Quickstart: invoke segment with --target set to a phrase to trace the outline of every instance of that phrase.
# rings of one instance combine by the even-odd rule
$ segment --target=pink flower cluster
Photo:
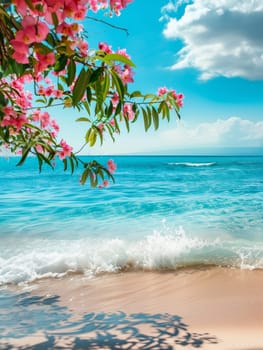
[[[2,128],[7,126],[11,127],[12,133],[16,133],[21,130],[21,129],[28,121],[28,120],[25,114],[16,112],[12,106],[5,106],[2,110],[2,111],[4,114],[3,118],[0,124]]]
[[[184,95],[182,93],[178,93],[178,95],[175,90],[170,90],[165,87],[160,87],[158,90],[158,96],[163,96],[167,94],[169,94],[173,97],[176,102],[179,108],[183,106],[183,101]]]
[[[112,174],[116,171],[117,166],[111,158],[107,163],[107,167],[108,171]],[[109,182],[108,180],[104,180],[98,187],[99,189],[104,188],[109,186]]]
[[[58,155],[61,160],[65,159],[66,157],[71,156],[71,155],[73,148],[67,144],[64,140],[61,140],[60,145],[62,149],[62,150],[58,152]]]
[[[46,47],[47,52],[43,53],[37,52],[36,45],[37,44],[45,41],[49,32],[54,29],[56,33],[72,39],[73,40],[63,40],[72,50],[77,48],[80,52],[82,56],[87,56],[88,43],[81,38],[79,34],[82,30],[82,26],[77,23],[67,23],[67,20],[83,20],[86,14],[89,9],[96,12],[100,9],[104,9],[109,8],[117,14],[128,5],[132,0],[44,0],[30,0],[32,6],[28,6],[27,0],[13,0],[17,13],[22,17],[21,28],[17,31],[14,39],[10,41],[14,51],[12,57],[18,62],[24,64],[28,64],[30,55],[36,59],[35,68],[36,73],[43,71],[50,65],[54,65],[55,57],[53,52]]]
[[[116,170],[117,166],[111,158],[107,163],[108,170],[112,175]]]
[[[126,103],[123,108],[123,113],[126,118],[128,118],[128,120],[132,121],[134,119],[135,115],[135,114],[132,108],[133,106],[133,104],[131,103]]]
[[[59,131],[59,127],[56,121],[50,118],[50,114],[46,111],[42,111],[39,109],[35,110],[31,113],[28,113],[28,110],[32,109],[32,93],[25,91],[25,83],[32,81],[32,76],[27,75],[17,78],[13,74],[11,82],[5,78],[0,79],[1,92],[5,96],[6,94],[9,104],[1,108],[2,115],[0,123],[1,128],[8,127],[10,135],[17,135],[24,126],[24,131],[29,135],[35,132],[33,125],[48,133],[49,137],[56,138]],[[63,139],[59,145],[61,149],[58,154],[61,160],[70,155],[71,155],[72,149]],[[36,150],[40,153],[44,153],[44,148],[36,143]],[[49,96],[48,87],[45,92],[45,96]],[[55,95],[58,90],[52,90]],[[37,79],[42,79],[40,75]],[[48,78],[44,79],[49,82]]]
[[[118,64],[114,66],[114,69],[119,76],[123,82],[125,84],[134,82],[133,77],[134,73],[132,69],[129,65],[123,64],[125,65]],[[119,49],[115,52],[113,51],[109,45],[103,42],[100,42],[99,45],[99,49],[103,51],[108,54],[115,53],[127,58],[130,59],[130,56],[126,53],[126,49]]]

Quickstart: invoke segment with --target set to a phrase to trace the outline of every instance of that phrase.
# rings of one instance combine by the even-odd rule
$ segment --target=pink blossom
[[[123,108],[123,112],[124,116],[128,117],[128,119],[132,121],[134,119],[135,115],[135,114],[132,108],[133,106],[134,105],[130,103],[126,103]]]
[[[44,55],[40,53],[37,53],[37,57],[40,63],[41,63],[46,66],[53,65],[54,65],[55,61],[55,56],[53,52],[50,52]]]
[[[32,114],[32,120],[35,121],[39,121],[40,120],[40,116],[41,112],[40,110],[35,110]]]
[[[24,75],[18,78],[17,80],[23,84],[25,84],[27,82],[32,82],[33,80],[32,76],[29,74],[24,74]]]
[[[73,34],[81,32],[83,30],[83,26],[77,23],[72,23],[70,26],[70,28]]]
[[[35,148],[38,153],[44,153],[44,150],[42,146],[38,144],[34,146],[36,147]]]
[[[46,88],[44,92],[44,95],[49,97],[50,96],[54,94],[54,86],[50,86]]]
[[[114,162],[114,161],[110,159],[111,160],[108,160],[107,164],[109,172],[112,173],[114,173],[116,170],[117,166]]]
[[[29,26],[27,27],[22,29],[17,32],[16,36],[16,40],[24,43],[28,45],[36,41],[36,30],[35,26]]]
[[[102,123],[98,124],[97,126],[101,133],[102,132],[104,131],[104,124]]]
[[[5,114],[0,124],[2,127],[9,126],[13,127],[15,131],[19,131],[23,126],[25,124],[28,122],[26,115],[22,114],[18,114],[11,108],[6,108],[6,106],[3,110]]]
[[[37,92],[38,95],[45,95],[45,90],[44,86],[40,85]]]
[[[48,77],[45,78],[45,83],[47,84],[51,84],[52,82],[52,80]]]
[[[183,94],[178,94],[176,101],[179,107],[182,107],[183,105],[183,98],[184,98]]]
[[[50,121],[50,116],[48,112],[42,112],[44,113],[40,113],[40,122],[41,128],[45,128],[49,125]]]
[[[116,53],[125,57],[129,59],[130,59],[130,56],[127,54],[126,49],[118,49]]]
[[[29,63],[28,55],[29,53],[29,49],[28,45],[21,41],[19,41],[14,39],[10,41],[11,45],[13,46],[14,52],[12,55],[13,58],[18,62],[24,64]]]
[[[34,67],[35,71],[36,76],[37,75],[45,70],[48,66],[53,65],[54,65],[55,61],[55,56],[53,52],[48,53],[44,55],[40,53],[37,52],[36,55],[38,60]]]
[[[133,73],[132,69],[128,66],[126,66],[126,67],[122,73],[121,76],[122,81],[125,83],[129,83],[134,81],[133,78]]]
[[[104,180],[103,183],[98,186],[99,189],[105,188],[109,186],[109,181],[108,180]]]
[[[161,96],[167,93],[168,91],[169,90],[165,87],[162,87],[158,88],[158,96]]]
[[[82,40],[78,42],[78,47],[83,57],[84,55],[84,57],[87,56],[88,47],[88,43],[85,41]]]
[[[56,121],[55,120],[51,120],[50,122],[50,126],[54,129],[55,133],[58,133],[60,129],[60,128]]]
[[[63,91],[59,90],[53,90],[53,95],[57,98],[61,98],[63,95]]]
[[[49,28],[46,23],[40,21],[37,23],[36,34],[36,39],[35,41],[39,43],[46,39],[47,35],[49,32]]]
[[[89,5],[93,12],[97,12],[99,8],[97,1],[98,0],[90,0],[89,3]]]
[[[85,7],[83,6],[81,7],[79,7],[77,11],[74,13],[73,18],[76,20],[83,20],[85,19],[86,11],[87,11]]]
[[[100,42],[99,45],[99,49],[106,52],[108,54],[112,53],[111,46],[110,46],[103,42]]]
[[[21,23],[23,28],[30,26],[35,26],[37,23],[37,19],[35,17],[28,15],[24,16],[23,17]],[[20,2],[24,3],[24,0],[17,0],[19,1],[22,1]],[[17,2],[18,1],[16,0],[13,2]]]
[[[67,144],[64,140],[61,140],[60,145],[62,148],[62,150],[58,152],[58,155],[61,160],[65,159],[67,156],[71,156],[71,155],[73,148]]]
[[[115,107],[116,107],[119,101],[119,97],[117,93],[118,92],[114,92],[113,96],[111,100],[114,108]]]

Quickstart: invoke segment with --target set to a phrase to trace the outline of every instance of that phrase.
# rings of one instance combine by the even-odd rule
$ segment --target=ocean
[[[48,277],[58,277],[73,273],[77,273],[91,278],[100,274],[133,271],[172,271],[188,266],[194,268],[213,266],[235,267],[242,269],[263,269],[263,156],[113,156],[95,158],[103,163],[112,158],[117,164],[114,184],[102,189],[92,189],[87,182],[83,187],[79,182],[80,170],[72,175],[59,167],[54,170],[46,168],[39,175],[34,157],[29,158],[22,167],[16,167],[17,158],[0,158],[0,180],[1,184],[0,199],[0,286],[23,284],[29,282]]]

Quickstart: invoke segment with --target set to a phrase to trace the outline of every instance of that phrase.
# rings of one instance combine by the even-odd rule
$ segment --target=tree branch
[[[128,37],[129,33],[128,30],[125,28],[114,25],[106,21],[99,19],[89,16],[86,16],[86,18],[94,21],[102,23],[111,27],[115,29],[124,31]]]

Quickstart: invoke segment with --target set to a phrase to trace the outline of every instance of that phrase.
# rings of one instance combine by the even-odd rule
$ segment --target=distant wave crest
[[[203,162],[199,163],[193,162],[172,162],[168,163],[168,165],[177,166],[194,167],[203,167],[212,166],[216,165],[216,162]]]

